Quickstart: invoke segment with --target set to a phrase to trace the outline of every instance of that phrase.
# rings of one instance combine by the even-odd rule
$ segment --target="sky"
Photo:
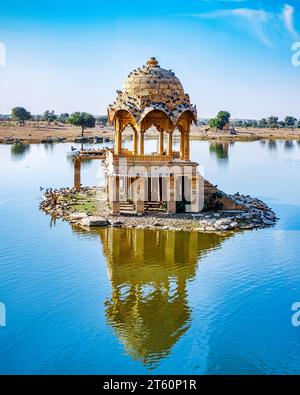
[[[255,119],[276,115],[281,118],[290,115],[300,118],[299,94],[300,82],[300,68],[292,64],[292,56],[298,55],[291,49],[293,44],[300,41],[300,0],[273,1],[223,0],[161,0],[139,1],[53,0],[49,1],[13,0],[0,0],[0,114],[9,114],[14,106],[22,106],[34,114],[43,112],[48,109],[58,113],[80,111],[86,111],[96,115],[105,114],[108,105],[114,101],[116,90],[120,89],[130,71],[145,64],[149,57],[155,56],[163,68],[172,69],[181,81],[193,104],[197,104],[198,116],[202,118],[213,117],[220,110],[229,111],[233,118]]]

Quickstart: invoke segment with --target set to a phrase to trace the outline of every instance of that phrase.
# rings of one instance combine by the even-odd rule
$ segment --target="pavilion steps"
[[[135,207],[134,203],[133,203],[126,201],[120,201],[120,212],[123,214],[134,214],[135,212]]]

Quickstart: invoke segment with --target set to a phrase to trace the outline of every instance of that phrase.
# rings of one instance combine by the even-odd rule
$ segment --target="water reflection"
[[[30,151],[30,146],[31,145],[20,142],[21,143],[16,143],[11,146],[11,158],[14,160],[22,160]]]
[[[222,142],[224,143],[217,142],[219,143],[210,143],[210,148],[209,146],[210,152],[210,153],[215,155],[219,162],[225,163],[228,161],[229,143],[227,142]]]
[[[271,138],[268,142],[268,148],[271,150],[277,150],[278,146],[277,148],[277,141],[275,140],[271,140]]]
[[[286,140],[284,144],[284,146],[285,150],[289,151],[294,149],[294,142],[291,140]]]
[[[108,269],[112,290],[111,296],[106,299],[105,306],[106,318],[125,348],[127,353],[147,367],[155,368],[161,359],[167,356],[175,344],[191,325],[191,307],[188,299],[187,286],[188,282],[194,279],[199,259],[209,251],[218,248],[227,236],[222,235],[178,232],[134,229],[121,229],[107,228],[99,232],[107,262]]]

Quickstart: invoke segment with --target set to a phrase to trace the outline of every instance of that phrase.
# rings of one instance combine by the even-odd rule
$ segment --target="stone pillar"
[[[168,148],[167,153],[170,157],[173,153],[173,133],[174,132],[170,131],[168,133]]]
[[[121,133],[120,131],[116,131],[115,134],[115,146],[114,151],[116,155],[119,155],[121,153],[122,141]]]
[[[185,138],[184,151],[184,159],[186,160],[190,160],[190,135],[188,130],[185,134]]]
[[[122,142],[121,133],[121,128],[120,121],[117,117],[115,120],[115,141],[114,152],[117,156],[118,155],[121,153]]]
[[[107,171],[105,171],[105,190],[107,203],[109,200],[109,179],[107,173]]]
[[[110,176],[109,178],[110,182],[109,189],[109,198],[112,210],[112,214],[119,214],[120,212],[120,179],[119,175],[114,175],[116,176]]]
[[[180,159],[182,160],[184,159],[185,143],[185,134],[182,129],[180,133]]]
[[[144,193],[144,180],[142,177],[138,177],[135,181],[135,197],[136,213],[139,214],[144,214],[144,202],[145,198]]]
[[[174,174],[171,174],[169,178],[168,187],[168,195],[167,210],[169,214],[176,213],[176,209],[175,190],[175,179]]]
[[[199,175],[196,175],[191,177],[191,212],[196,213],[198,213],[200,210],[200,199],[199,180]]]
[[[76,190],[80,189],[81,185],[81,162],[80,158],[76,157],[74,159],[74,186]]]
[[[144,133],[142,129],[140,127],[138,139],[139,139],[139,155],[144,155]]]
[[[164,151],[164,136],[163,131],[159,131],[159,154],[162,155]]]
[[[136,130],[134,130],[133,135],[133,154],[136,155],[138,154],[138,134]]]

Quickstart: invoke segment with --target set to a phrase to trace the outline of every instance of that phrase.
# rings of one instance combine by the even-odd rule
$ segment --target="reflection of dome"
[[[195,121],[197,117],[196,108],[190,104],[190,100],[189,95],[185,93],[180,81],[171,70],[167,70],[160,67],[156,59],[153,57],[148,60],[146,65],[140,68],[133,70],[129,75],[123,86],[123,91],[117,91],[118,96],[115,102],[109,106],[108,112],[110,123],[112,121],[116,112],[120,110],[128,111],[138,124],[148,112],[152,110],[162,110],[172,121],[175,124],[183,112],[188,111],[192,112]]]

